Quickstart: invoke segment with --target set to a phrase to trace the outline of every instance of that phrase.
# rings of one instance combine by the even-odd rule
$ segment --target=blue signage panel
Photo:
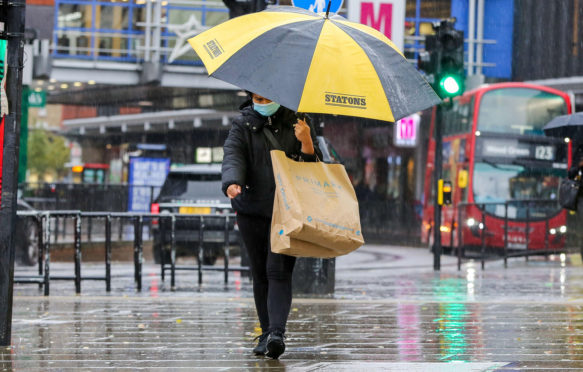
[[[140,158],[135,157],[130,158],[129,171],[129,190],[128,211],[133,212],[150,212],[150,204],[157,196],[165,180],[169,170],[170,164],[170,159],[164,158]]]
[[[328,0],[292,0],[292,5],[298,7],[312,11],[318,13],[322,12],[326,12],[328,4]],[[330,13],[336,13],[340,10],[344,0],[331,0]]]
[[[485,2],[484,9],[484,39],[489,40],[495,40],[496,44],[484,44],[483,49],[483,62],[490,63],[494,63],[495,67],[483,67],[483,74],[488,77],[509,79],[512,74],[512,42],[514,23],[514,0],[490,0]],[[457,20],[454,28],[464,30],[464,37],[469,39],[468,26],[468,0],[451,0],[451,16]],[[467,53],[467,42],[465,48]]]

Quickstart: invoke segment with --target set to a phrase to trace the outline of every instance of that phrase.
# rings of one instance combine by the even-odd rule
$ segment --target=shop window
[[[96,7],[96,15],[95,26],[97,29],[124,30],[129,28],[128,18],[129,12],[129,8],[121,6],[105,6],[101,5]]]
[[[58,11],[58,28],[91,28],[92,22],[92,5],[72,4],[59,4]]]

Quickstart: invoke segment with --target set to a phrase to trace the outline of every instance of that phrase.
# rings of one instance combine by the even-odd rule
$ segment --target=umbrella
[[[583,141],[583,112],[573,113],[575,114],[557,116],[544,126],[543,129],[546,135],[554,137],[570,138],[574,140]]]
[[[188,40],[203,62],[209,75],[270,99],[294,111],[312,113],[334,114],[369,118],[393,122],[401,118],[439,103],[440,99],[423,77],[404,57],[391,41],[379,32],[367,26],[351,22],[338,15],[329,17],[323,13],[318,14],[299,8],[287,6],[273,6],[263,11],[234,18],[203,32]]]

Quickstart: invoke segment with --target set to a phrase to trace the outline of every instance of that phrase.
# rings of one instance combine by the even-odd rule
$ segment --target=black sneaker
[[[267,351],[265,355],[273,359],[278,359],[280,355],[284,353],[285,349],[285,345],[284,340],[285,336],[280,332],[274,331],[276,332],[271,332],[267,338],[267,343],[266,347]]]
[[[257,339],[259,340],[257,346],[253,349],[253,353],[256,355],[265,355],[266,351],[267,339],[269,334],[268,333],[264,333],[261,335],[256,337],[255,340]]]

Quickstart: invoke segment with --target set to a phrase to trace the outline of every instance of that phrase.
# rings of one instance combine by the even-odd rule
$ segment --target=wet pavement
[[[455,257],[442,257],[442,271],[433,272],[433,256],[425,249],[382,246],[366,246],[336,261],[336,294],[326,297],[295,296],[288,326],[287,350],[279,361],[251,355],[258,325],[252,300],[251,283],[237,272],[230,274],[228,284],[224,285],[222,272],[205,272],[202,285],[198,286],[196,272],[179,272],[175,291],[170,290],[168,280],[161,282],[158,266],[145,265],[143,292],[136,292],[133,280],[133,265],[119,262],[113,266],[112,290],[108,295],[103,282],[83,282],[81,295],[75,296],[73,281],[51,282],[51,296],[44,298],[37,285],[15,285],[12,346],[1,351],[0,370],[69,371],[136,370],[151,371],[186,370],[361,371],[490,371],[583,369],[583,268],[579,255],[511,259],[506,270],[501,261],[488,262],[483,272],[477,262],[466,262],[458,272]],[[52,273],[73,273],[73,264],[54,263]],[[103,265],[91,263],[83,266],[83,274],[103,273]]]

